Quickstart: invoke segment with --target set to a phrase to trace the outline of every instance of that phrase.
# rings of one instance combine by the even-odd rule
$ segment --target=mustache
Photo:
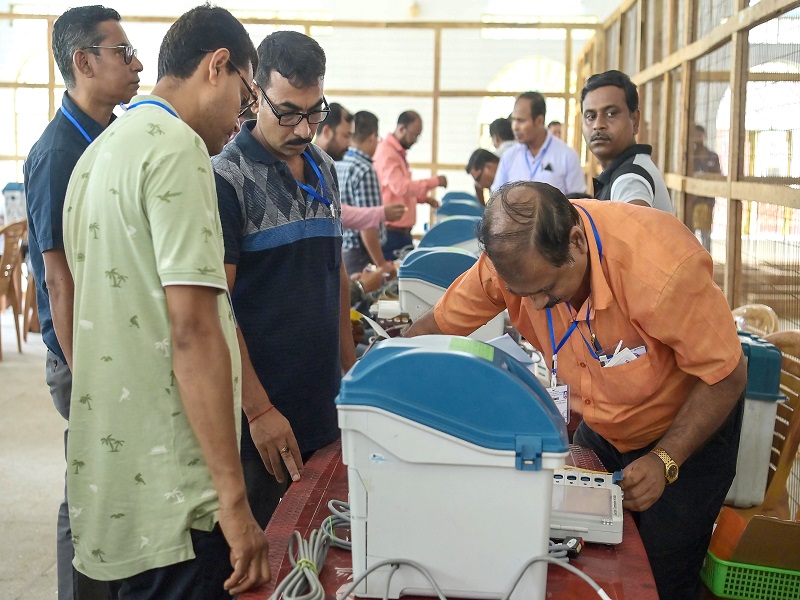
[[[310,144],[313,138],[309,137],[310,138],[296,138],[286,142],[287,145],[297,146],[301,146]]]
[[[604,134],[600,133],[599,133],[592,135],[589,142],[593,142],[597,140],[601,140],[610,141],[610,138]]]

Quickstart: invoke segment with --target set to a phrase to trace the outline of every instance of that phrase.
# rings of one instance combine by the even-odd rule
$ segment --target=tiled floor
[[[66,424],[53,407],[44,378],[45,348],[39,334],[29,334],[27,343],[23,342],[23,354],[18,354],[11,310],[0,313],[3,359],[0,363],[0,485],[0,529],[2,536],[0,547],[0,600],[50,600],[56,598],[55,535],[56,514],[63,491],[63,476],[65,465],[63,454],[63,431]]]

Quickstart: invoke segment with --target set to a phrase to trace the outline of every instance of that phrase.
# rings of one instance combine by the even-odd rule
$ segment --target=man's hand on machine
[[[629,464],[622,472],[623,478],[619,485],[623,491],[623,508],[635,511],[643,511],[651,507],[662,495],[666,485],[664,470],[664,463],[654,454],[648,453]]]

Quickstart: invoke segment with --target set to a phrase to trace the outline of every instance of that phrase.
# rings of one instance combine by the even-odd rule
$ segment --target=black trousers
[[[218,524],[211,532],[191,530],[191,536],[195,555],[194,559],[159,568],[149,570],[122,580],[110,582],[111,598],[123,600],[231,600],[231,596],[223,587],[225,580],[234,572],[230,562],[230,550]]]
[[[651,565],[660,600],[696,600],[700,591],[700,572],[711,537],[713,526],[735,475],[743,408],[743,397],[715,434],[681,466],[678,480],[666,486],[664,493],[655,504],[645,511],[632,513]],[[650,451],[655,445],[621,454],[608,442],[588,427],[584,422],[575,431],[574,443],[592,449],[609,472],[620,470]]]
[[[284,483],[279,483],[267,470],[261,458],[246,458],[242,457],[242,464],[248,500],[255,519],[261,528],[265,529],[278,504],[292,482],[284,463],[281,463],[284,474]],[[315,451],[310,451],[301,455],[304,464],[310,459]]]
[[[413,249],[413,238],[409,232],[403,233],[393,230],[387,228],[386,241],[382,247],[384,258],[388,261],[395,261],[398,257],[395,253],[411,245]]]

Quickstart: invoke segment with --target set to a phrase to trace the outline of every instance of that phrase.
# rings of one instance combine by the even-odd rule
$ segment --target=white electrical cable
[[[325,600],[325,592],[319,580],[319,572],[322,568],[329,548],[329,537],[320,529],[315,529],[311,534],[308,541],[304,540],[296,530],[289,541],[288,555],[293,568],[283,581],[278,585],[269,600],[277,600],[281,597],[285,600]]]
[[[588,583],[602,600],[611,600],[604,590],[590,577],[575,567],[562,560],[548,556],[540,556],[529,559],[518,572],[510,589],[500,600],[510,600],[511,595],[518,584],[522,577],[529,567],[537,562],[545,562],[557,565],[573,573]]]
[[[279,585],[269,600],[325,600],[325,593],[319,581],[318,573],[322,568],[329,546],[334,546],[348,550],[352,549],[350,541],[338,537],[333,533],[336,527],[350,527],[350,512],[349,503],[334,499],[327,504],[332,516],[325,519],[320,528],[312,532],[307,543],[296,530],[290,540],[288,552],[293,569]],[[549,556],[535,557],[526,562],[516,575],[510,588],[501,600],[508,600],[529,567],[538,562],[548,562],[559,566],[575,574],[591,586],[602,600],[611,600],[604,590],[590,577],[568,563],[568,546],[549,540]],[[385,566],[391,566],[383,598],[388,600],[393,576],[401,566],[407,566],[417,570],[427,579],[440,600],[447,600],[438,584],[427,569],[414,561],[403,559],[391,559],[377,562],[358,576],[338,597],[343,600],[349,596],[363,579],[376,570]]]
[[[557,543],[552,540],[549,540],[549,544],[548,555],[553,558],[561,560],[565,562],[569,562],[568,553],[570,548],[565,544],[561,543]]]
[[[377,562],[354,579],[351,585],[346,588],[338,597],[342,600],[346,600],[349,596],[363,579],[376,570],[385,566],[393,566],[392,576],[400,566],[408,566],[418,571],[429,581],[440,600],[448,600],[441,590],[437,583],[427,569],[418,563],[410,560],[402,559],[391,559]],[[388,597],[388,585],[384,598]]]
[[[337,537],[334,532],[337,527],[350,527],[350,513],[349,504],[340,500],[332,499],[328,504],[328,508],[332,514],[322,522],[321,528],[324,533],[329,537],[330,545],[347,550],[351,550],[351,543],[349,540]]]

